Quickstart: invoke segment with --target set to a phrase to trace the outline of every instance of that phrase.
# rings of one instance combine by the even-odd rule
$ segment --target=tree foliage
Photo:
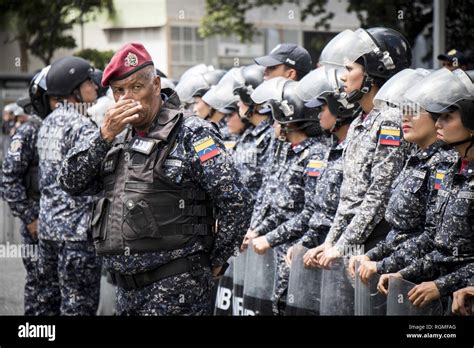
[[[76,47],[76,42],[70,32],[74,25],[83,23],[93,18],[92,13],[105,10],[112,16],[114,13],[113,0],[36,0],[30,1],[0,0],[0,13],[2,13],[2,22],[13,35],[7,40],[19,42],[22,65],[22,70],[26,71],[28,67],[28,51],[42,60],[46,66],[50,63],[55,51],[61,48],[71,49]]]
[[[255,25],[246,21],[246,14],[249,10],[264,6],[270,6],[274,8],[285,3],[291,3],[302,6],[301,20],[305,20],[310,15],[317,17],[314,27],[318,29],[330,29],[330,20],[335,14],[327,10],[327,0],[310,0],[306,1],[296,0],[206,0],[206,14],[201,22],[200,32],[202,36],[206,37],[218,34],[228,35],[235,34],[243,42],[250,42],[255,34],[257,29]],[[355,13],[363,28],[378,26],[393,28],[402,32],[413,46],[417,37],[422,34],[429,38],[432,34],[433,0],[348,0],[347,12]],[[474,33],[474,0],[446,0],[446,47],[473,53]]]
[[[83,58],[91,62],[92,64],[95,68],[103,70],[113,56],[114,52],[113,50],[102,51],[95,49],[83,49],[85,50],[78,51],[75,55]]]

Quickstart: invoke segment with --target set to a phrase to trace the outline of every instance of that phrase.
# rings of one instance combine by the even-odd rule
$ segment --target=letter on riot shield
[[[348,260],[340,258],[333,261],[331,270],[323,270],[322,275],[321,300],[320,311],[320,315],[324,315],[345,316],[354,315],[354,288],[347,273],[345,264]]]
[[[240,253],[234,258],[233,277],[233,315],[238,316],[243,315],[244,311],[243,307],[244,287],[245,270],[246,266],[247,256],[247,250]]]
[[[368,285],[363,284],[358,274],[358,270],[361,262],[356,261],[355,290],[355,307],[354,309],[355,315],[366,316],[385,316],[387,309],[387,297],[377,291],[377,285],[381,275],[375,274],[370,278]]]
[[[235,259],[233,257],[228,260],[229,266],[220,280],[218,285],[215,306],[214,311],[214,315],[223,316],[229,316],[233,314],[233,308],[232,304],[233,298],[233,266]]]
[[[293,245],[293,253],[291,265],[286,306],[285,315],[296,315],[300,316],[305,315],[319,315],[321,298],[321,285],[322,269],[308,269],[304,267],[303,260],[303,256],[309,249],[300,244]]]
[[[416,284],[410,282],[406,280],[390,276],[387,303],[387,315],[404,316],[425,316],[442,315],[443,313],[441,300],[436,300],[421,308],[415,306],[408,300],[408,293]]]
[[[264,254],[259,256],[250,246],[247,250],[247,258],[244,285],[244,315],[272,315],[272,297],[274,285],[275,273],[275,261],[273,249],[269,250]]]

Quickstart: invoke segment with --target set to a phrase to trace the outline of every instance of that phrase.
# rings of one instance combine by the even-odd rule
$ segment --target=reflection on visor
[[[320,63],[324,65],[344,66],[355,61],[362,56],[370,52],[380,50],[364,29],[359,29],[354,32],[350,30],[345,30],[336,36],[326,45],[321,54],[320,59]]]
[[[419,105],[424,109],[430,112],[437,113],[447,112],[450,106],[451,106],[460,100],[468,97],[473,94],[473,86],[465,83],[466,82],[461,74],[457,73],[456,74],[445,68],[443,68],[434,72],[407,90],[403,97],[410,101]]]

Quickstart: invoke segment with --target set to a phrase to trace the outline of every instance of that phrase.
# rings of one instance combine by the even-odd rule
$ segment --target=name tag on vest
[[[420,179],[424,179],[426,175],[426,171],[416,170],[414,170],[412,174],[415,177]]]
[[[443,197],[447,197],[449,196],[449,192],[444,190],[439,190],[438,193],[439,196]]]
[[[152,151],[156,142],[157,141],[153,139],[135,138],[132,143],[130,149],[136,152],[143,153],[141,154],[149,155]]]
[[[472,200],[473,198],[474,200],[474,192],[470,191],[460,191],[458,195],[459,198],[468,199]]]

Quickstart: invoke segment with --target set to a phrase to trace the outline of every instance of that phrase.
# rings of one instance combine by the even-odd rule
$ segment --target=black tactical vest
[[[35,152],[34,159],[30,163],[25,174],[23,181],[24,186],[26,190],[27,197],[32,200],[39,202],[40,198],[39,181],[39,160],[35,144]],[[31,123],[34,127],[37,134],[41,126],[43,121],[37,117],[30,117],[27,122]]]
[[[172,147],[185,116],[179,110],[163,108],[146,138],[133,136],[130,128],[124,135],[117,138],[102,165],[101,173],[105,191],[105,197],[98,201],[95,207],[92,222],[93,236],[97,252],[99,255],[137,253],[180,249],[199,240],[208,251],[212,247],[215,224],[212,202],[206,193],[195,184],[176,184],[163,175],[162,166]]]

